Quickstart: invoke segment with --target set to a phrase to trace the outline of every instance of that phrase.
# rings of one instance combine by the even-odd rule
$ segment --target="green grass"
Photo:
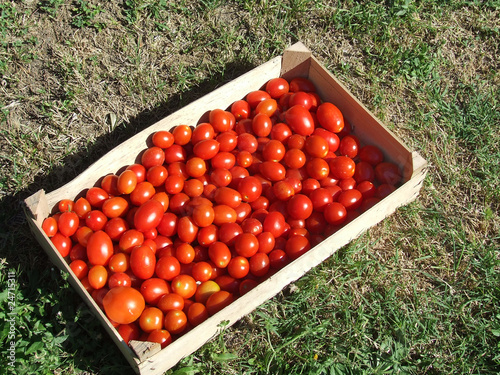
[[[383,374],[495,374],[500,372],[500,189],[499,74],[500,4],[499,0],[473,1],[457,0],[325,1],[289,0],[284,2],[239,0],[169,1],[130,0],[117,2],[43,0],[38,2],[5,2],[0,5],[0,201],[0,339],[9,342],[9,271],[15,273],[16,374],[128,374],[129,365],[58,270],[53,267],[30,233],[19,202],[41,188],[50,191],[71,180],[105,152],[166,115],[275,56],[298,39],[412,149],[418,150],[429,163],[429,172],[418,200],[398,211],[260,307],[175,366],[167,374]],[[0,367],[9,374],[7,354],[3,346]]]

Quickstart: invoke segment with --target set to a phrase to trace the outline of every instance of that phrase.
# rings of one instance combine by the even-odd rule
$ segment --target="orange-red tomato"
[[[87,254],[88,260],[91,265],[99,265],[106,266],[114,252],[113,244],[111,239],[107,233],[101,230],[93,233],[89,238],[87,244]]]
[[[171,282],[171,287],[173,292],[181,296],[186,299],[191,298],[195,294],[197,287],[196,280],[192,276],[185,274],[181,274],[173,278]]]
[[[103,307],[109,319],[119,324],[128,324],[137,320],[142,313],[145,307],[145,301],[141,293],[137,290],[131,287],[122,286],[110,289],[103,300]]]

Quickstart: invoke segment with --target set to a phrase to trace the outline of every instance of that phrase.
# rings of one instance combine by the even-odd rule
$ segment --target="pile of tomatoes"
[[[43,229],[75,274],[127,343],[132,339],[159,342],[163,347],[226,306],[275,272],[303,254],[348,222],[392,192],[402,180],[398,165],[385,161],[381,150],[377,146],[361,144],[341,112],[334,104],[321,101],[311,80],[297,77],[289,81],[282,78],[271,79],[261,90],[250,92],[244,99],[236,101],[228,108],[210,110],[208,121],[195,126],[179,125],[170,131],[160,130],[152,134],[149,147],[140,154],[140,163],[127,166],[118,173],[106,175],[79,198],[60,200],[57,212],[43,221]]]

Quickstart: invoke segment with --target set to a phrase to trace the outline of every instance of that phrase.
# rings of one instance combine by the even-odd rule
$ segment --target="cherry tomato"
[[[337,202],[332,202],[325,207],[324,212],[324,217],[328,223],[335,226],[340,225],[346,221],[347,217],[347,212],[345,207],[341,203]]]
[[[154,166],[161,165],[164,163],[165,159],[165,154],[162,148],[155,146],[149,148],[144,151],[141,157],[141,164],[147,169],[148,169]]]
[[[101,208],[104,202],[109,198],[109,194],[103,189],[99,187],[91,187],[86,193],[86,197],[87,201],[92,205],[90,206],[97,208]]]
[[[231,112],[228,112],[221,109],[215,109],[209,112],[209,122],[213,127],[216,132],[224,132],[230,130],[232,127],[232,121]]]
[[[355,170],[355,162],[350,158],[346,156],[340,156],[335,158],[334,158],[329,161],[330,171],[332,176],[337,179],[344,179],[349,178],[354,176]]]
[[[186,330],[187,326],[187,317],[185,313],[181,310],[172,310],[167,312],[164,319],[164,326],[166,330],[172,334],[179,334]]]
[[[265,91],[260,90],[256,90],[251,92],[246,95],[246,100],[252,109],[255,109],[260,102],[267,99],[271,98],[271,96]]]
[[[190,142],[192,134],[192,129],[187,125],[178,125],[172,130],[172,134],[174,138],[174,143],[182,146],[187,144]]]
[[[117,188],[120,194],[130,194],[135,188],[137,184],[137,176],[134,171],[126,169],[118,176],[117,184]]]
[[[173,256],[162,256],[157,260],[155,268],[156,275],[160,278],[165,280],[170,281],[180,274],[181,266],[179,261]]]
[[[113,244],[111,239],[107,233],[101,230],[100,230],[93,233],[89,238],[87,244],[87,254],[88,260],[91,265],[101,265],[106,266],[110,259],[113,254]]]
[[[184,299],[188,299],[192,297],[195,293],[197,288],[196,280],[192,276],[185,274],[180,274],[172,279],[171,284],[172,292],[177,294],[184,298]]]
[[[159,131],[158,131],[153,134],[152,139],[153,145],[164,149],[169,147],[173,145],[174,143],[174,136],[170,132],[163,130]]]
[[[229,275],[235,279],[239,279],[243,278],[248,275],[248,274],[250,270],[249,262],[247,258],[243,256],[236,256],[231,259],[227,267]]]
[[[283,78],[279,77],[278,78],[274,78],[268,81],[265,88],[266,91],[272,98],[277,99],[289,92],[289,84],[287,80]]]
[[[311,214],[313,210],[313,205],[309,197],[303,194],[295,194],[288,202],[287,207],[287,211],[290,216],[295,219],[307,219]]]
[[[135,228],[139,231],[144,232],[149,230],[158,226],[162,219],[164,214],[163,205],[159,201],[151,199],[140,206],[137,210],[135,214],[133,219]]]
[[[78,215],[79,219],[81,219],[85,217],[87,213],[91,211],[91,206],[89,202],[86,198],[80,197],[75,203],[73,207],[73,211]]]
[[[296,133],[303,136],[307,136],[312,134],[314,130],[314,121],[310,112],[301,105],[296,105],[289,108],[285,113],[285,120],[292,130]]]
[[[333,104],[328,102],[324,102],[317,107],[316,113],[317,119],[320,125],[324,128],[334,133],[339,133],[343,129],[344,125],[344,119],[342,114],[340,110]]]
[[[132,340],[138,340],[140,336],[140,330],[137,324],[133,323],[129,324],[121,324],[118,328],[118,332],[122,338],[125,342],[127,344]],[[155,342],[157,341],[152,341]]]
[[[143,281],[139,289],[144,298],[146,303],[150,305],[157,305],[161,297],[166,294],[170,293],[170,287],[164,279],[152,277]]]
[[[72,261],[69,265],[71,269],[77,278],[81,280],[88,275],[89,268],[86,263],[82,260],[78,259]]]
[[[42,224],[42,228],[45,233],[48,237],[52,237],[56,234],[58,230],[57,221],[54,217],[49,217],[45,219],[44,220]]]
[[[177,234],[179,238],[182,242],[190,243],[194,241],[196,238],[199,228],[194,222],[193,218],[189,216],[183,216],[178,220],[177,227]],[[214,218],[216,215],[214,212]]]
[[[124,217],[127,213],[129,209],[129,205],[128,201],[124,198],[120,196],[116,196],[111,198],[110,198],[103,203],[102,208],[102,212],[107,218]]]
[[[295,77],[290,81],[289,86],[291,92],[305,91],[306,92],[315,92],[316,88],[313,82],[307,78],[301,77]]]
[[[367,162],[373,166],[375,167],[376,165],[381,163],[384,159],[384,156],[382,152],[377,146],[371,145],[366,145],[359,150],[359,157],[361,161]]]
[[[285,251],[288,257],[293,260],[304,254],[306,252],[311,248],[309,241],[306,236],[297,235],[293,235],[288,238],[286,243],[286,247]]]
[[[188,320],[191,325],[196,326],[204,322],[209,316],[208,311],[205,305],[201,303],[197,302],[195,302],[189,307],[187,316]]]
[[[244,257],[249,258],[258,252],[259,246],[259,242],[256,236],[251,233],[247,233],[243,232],[236,237],[234,245],[235,250],[240,256]],[[232,276],[236,278],[233,274]]]
[[[122,272],[118,272],[116,273],[112,273],[110,277],[109,275],[108,281],[108,285],[109,289],[110,289],[121,286],[130,286],[132,285],[132,281],[130,277],[127,273]]]
[[[59,217],[57,224],[59,232],[65,236],[69,237],[76,233],[79,226],[80,221],[78,216],[75,212],[71,211],[64,211]]]
[[[89,269],[88,274],[88,281],[92,288],[96,289],[100,289],[104,287],[106,285],[108,277],[108,273],[105,267],[101,265],[94,265]]]
[[[399,168],[396,164],[389,162],[382,162],[377,164],[375,168],[375,175],[378,182],[382,184],[396,185],[401,182],[402,177]]]
[[[156,262],[155,254],[150,247],[144,245],[133,248],[130,257],[130,268],[135,276],[136,276],[140,279],[145,280],[151,278],[155,272]]]
[[[232,103],[230,111],[234,116],[236,120],[237,121],[248,118],[250,116],[250,112],[251,112],[250,106],[247,101],[243,100],[238,100]]]
[[[206,303],[206,307],[210,316],[215,314],[230,304],[234,301],[234,295],[226,291],[221,290],[212,294],[208,299]]]
[[[268,272],[270,267],[270,263],[269,258],[267,254],[263,252],[258,252],[251,257],[249,263],[250,272],[255,276],[260,277],[265,276]]]
[[[265,218],[263,224],[263,231],[268,232],[275,238],[280,237],[284,233],[285,227],[285,223],[286,223],[284,215],[280,212],[274,211],[268,214]]]
[[[163,311],[165,313],[172,310],[182,310],[184,307],[185,301],[183,297],[178,294],[174,293],[167,293],[169,294],[164,294],[159,300],[157,304],[157,307]]]
[[[152,330],[147,337],[147,341],[158,343],[160,344],[162,349],[169,345],[172,341],[171,333],[164,329],[159,329],[157,330]]]
[[[208,254],[211,261],[218,267],[222,268],[226,268],[231,258],[231,251],[225,243],[218,241],[216,241],[209,246]]]
[[[143,311],[139,319],[139,324],[142,331],[149,333],[155,330],[160,330],[163,326],[163,321],[164,319],[163,312],[159,309],[155,307],[146,307]]]

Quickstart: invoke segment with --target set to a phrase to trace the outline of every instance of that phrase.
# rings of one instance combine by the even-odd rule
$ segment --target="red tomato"
[[[233,127],[231,126],[232,122],[231,112],[228,112],[221,109],[215,109],[209,112],[209,121],[212,126],[216,132],[224,132],[229,130]]]
[[[146,307],[143,311],[139,319],[139,324],[142,331],[149,333],[155,330],[160,330],[163,326],[163,312],[159,309],[155,307]]]
[[[251,111],[250,106],[247,101],[243,100],[236,100],[231,106],[231,110],[230,108],[231,113],[235,116],[236,121],[238,121],[242,119],[245,119],[249,117]]]
[[[329,163],[331,174],[334,178],[339,179],[344,179],[349,178],[354,176],[355,170],[355,162],[350,158],[346,156],[340,156],[330,160]]]
[[[268,256],[269,256],[270,264],[271,268],[276,269],[280,269],[287,265],[289,261],[289,259],[285,251],[281,249],[275,249],[270,252]]]
[[[102,208],[102,212],[107,218],[124,217],[127,213],[129,209],[129,204],[127,200],[120,196],[117,196],[110,198],[103,203]]]
[[[216,241],[209,246],[208,254],[211,261],[218,267],[222,268],[226,268],[231,258],[231,252],[227,245],[220,241]]]
[[[180,274],[181,266],[179,261],[173,256],[162,256],[157,260],[155,268],[156,275],[160,278],[165,280],[170,281]]]
[[[62,200],[58,202],[58,208],[59,212],[63,212],[72,211],[74,206],[74,201],[69,199],[62,199]]]
[[[53,236],[57,233],[58,229],[57,222],[55,218],[53,217],[49,217],[45,219],[44,220],[42,224],[42,228],[45,233],[48,237],[52,237]]]
[[[192,129],[187,125],[178,125],[172,130],[172,134],[174,138],[174,143],[182,146],[187,144],[190,142],[192,134]]]
[[[100,230],[95,232],[89,237],[87,245],[87,255],[90,265],[101,265],[106,266],[114,252],[112,240],[106,232]]]
[[[242,199],[241,195],[237,190],[227,187],[220,187],[215,190],[214,199],[217,204],[221,204],[226,205],[232,208],[235,208],[240,205]]]
[[[162,148],[155,146],[149,148],[144,151],[141,157],[141,164],[147,169],[157,165],[161,165],[164,163],[165,159],[165,154]]]
[[[249,265],[250,271],[254,276],[261,277],[265,276],[268,272],[270,267],[270,263],[269,258],[267,254],[263,252],[259,252],[255,254],[250,258]]]
[[[236,222],[236,216],[237,218],[236,212],[233,208],[227,205],[221,204],[219,204],[214,206],[214,219],[213,223],[218,226],[225,223],[232,223]]]
[[[85,217],[87,213],[91,211],[91,206],[89,202],[86,198],[80,197],[75,203],[73,207],[73,210],[78,216],[81,219]]]
[[[256,236],[259,242],[259,248],[258,252],[261,253],[269,254],[273,249],[275,245],[275,238],[271,232],[265,231]]]
[[[197,287],[196,280],[192,276],[185,274],[180,274],[172,279],[171,284],[171,288],[173,293],[175,293],[179,295],[185,299],[189,299],[195,294]]]
[[[77,278],[80,280],[87,276],[89,269],[87,265],[83,260],[77,259],[72,261],[69,265],[71,269]]]
[[[112,273],[110,277],[108,279],[108,285],[109,289],[110,289],[121,286],[131,286],[132,282],[130,276],[126,273],[122,272],[118,272],[116,273]]]
[[[177,234],[179,238],[182,242],[190,243],[194,241],[196,238],[199,228],[194,222],[193,218],[189,216],[183,216],[178,220],[177,227]],[[213,215],[216,217],[216,214]]]
[[[153,306],[157,305],[161,297],[166,294],[170,293],[170,287],[164,279],[152,277],[142,282],[140,289],[139,289],[144,298],[146,303]]]
[[[285,222],[286,224],[285,218],[283,214],[277,211],[273,211],[268,214],[265,218],[263,222],[263,231],[268,232],[275,238],[280,237],[284,233],[285,227]]]
[[[306,92],[315,92],[316,88],[313,82],[307,78],[301,77],[295,77],[290,81],[289,86],[291,92],[305,91]]]
[[[334,152],[338,150],[340,144],[340,140],[337,134],[334,133],[323,128],[316,128],[313,133],[313,135],[317,135],[320,136],[326,140],[328,144],[329,151]]]
[[[157,306],[160,309],[165,313],[172,310],[181,310],[184,308],[185,302],[184,298],[181,296],[175,293],[167,293],[169,294],[164,294],[159,300]]]
[[[134,248],[130,255],[130,267],[134,275],[140,279],[145,280],[151,278],[155,272],[156,261],[155,254],[149,246],[143,245]]]
[[[108,277],[108,273],[106,268],[104,266],[100,265],[94,265],[89,269],[88,274],[88,281],[92,288],[96,289],[100,289],[104,287],[106,285]]]
[[[140,335],[140,330],[137,324],[133,323],[131,324],[121,324],[118,328],[118,332],[124,341],[128,344],[130,340],[135,340],[139,339]]]
[[[197,302],[195,302],[189,307],[187,316],[188,320],[191,325],[196,326],[200,324],[206,320],[209,316],[208,311],[204,304]]]
[[[172,334],[179,334],[183,332],[187,327],[187,316],[183,311],[179,310],[171,310],[165,315],[164,322],[164,326],[166,330]]]
[[[237,190],[238,190],[242,197],[242,200],[246,202],[250,202],[254,201],[261,195],[262,191],[262,185],[260,181],[256,177],[252,176],[247,176],[240,180]]]
[[[288,202],[287,207],[287,211],[290,216],[295,219],[307,219],[311,214],[313,210],[313,205],[310,199],[306,195],[302,194],[295,194]]]
[[[163,131],[158,131],[153,134],[152,139],[153,145],[164,149],[169,147],[173,145],[174,143],[174,138],[172,134],[170,132],[162,130]]]
[[[309,241],[306,236],[297,235],[293,235],[288,238],[286,243],[286,247],[285,251],[288,257],[293,260],[304,254],[306,252],[311,248]]]
[[[164,214],[163,205],[158,201],[152,199],[142,204],[137,210],[134,216],[134,225],[137,230],[143,232],[147,231],[158,226],[162,219]]]
[[[171,164],[177,162],[182,162],[186,160],[187,154],[186,149],[182,146],[175,144],[164,150],[165,161],[166,164]]]
[[[384,160],[384,156],[382,152],[377,146],[371,145],[366,145],[359,150],[359,157],[361,161],[367,162],[373,166],[375,166],[380,163]]]
[[[314,130],[314,121],[310,112],[301,105],[296,105],[289,108],[285,113],[285,120],[292,130],[296,133],[303,136],[307,136],[312,134]]]
[[[255,114],[258,115],[262,114],[268,116],[268,117],[273,116],[273,115],[276,111],[278,107],[278,104],[276,100],[272,98],[270,98],[262,101],[258,103],[255,109]],[[268,136],[271,130],[269,127],[267,134],[261,136]]]
[[[186,243],[182,243],[176,248],[175,253],[175,255],[181,264],[189,264],[194,261],[195,255],[195,251],[193,247],[190,244]]]
[[[234,245],[235,250],[239,255],[244,257],[249,258],[258,252],[259,246],[259,242],[256,236],[251,233],[246,233],[244,232],[236,237]],[[236,278],[233,274],[232,276]]]
[[[289,92],[289,84],[287,80],[283,78],[279,77],[278,78],[274,78],[268,81],[265,88],[266,91],[272,98],[277,99]]]
[[[232,303],[234,300],[234,296],[230,293],[226,291],[220,291],[216,292],[209,297],[206,303],[206,305],[209,315],[214,315],[225,307]]]
[[[306,138],[305,145],[305,149],[308,154],[314,158],[324,158],[328,153],[329,149],[329,145],[326,139],[318,135],[313,134]]]
[[[246,95],[246,100],[252,109],[255,109],[260,102],[267,99],[271,98],[271,96],[265,91],[260,90],[256,90],[251,92]]]
[[[137,176],[134,171],[126,169],[118,176],[117,184],[117,188],[120,194],[130,194],[135,188],[137,184]]]
[[[351,135],[347,135],[341,139],[338,151],[339,151],[340,156],[341,155],[347,156],[353,159],[358,155],[359,146],[359,142],[355,137]]]
[[[344,127],[344,121],[343,116],[340,110],[333,104],[328,102],[324,102],[318,106],[316,113],[317,119],[320,125],[324,128],[334,133],[339,133]]]
[[[284,123],[277,123],[272,127],[271,134],[270,133],[271,139],[273,139],[279,141],[283,143],[286,143],[288,139],[292,136],[292,132],[289,126]]]
[[[236,256],[231,259],[227,267],[229,275],[235,279],[239,279],[243,278],[248,275],[250,269],[249,262],[246,257],[240,256]]]
[[[341,203],[337,202],[332,202],[325,207],[324,214],[326,221],[330,224],[335,226],[340,225],[346,221],[347,217],[347,212],[345,207]]]
[[[145,302],[141,293],[132,287],[117,287],[109,290],[103,300],[103,307],[109,319],[119,324],[128,324],[133,322],[139,318],[145,307]]]
[[[237,134],[234,132],[228,132],[221,133],[216,137],[216,141],[220,143],[219,150],[221,152],[228,152],[232,151],[236,148],[237,144]]]
[[[79,226],[79,217],[75,212],[71,211],[64,211],[59,217],[57,224],[60,233],[67,237],[69,237],[76,233]]]
[[[91,204],[92,207],[101,208],[104,202],[109,198],[109,194],[103,189],[99,187],[92,187],[87,191],[86,196],[87,201]]]
[[[147,337],[147,341],[153,342],[161,344],[162,349],[169,345],[172,341],[171,333],[166,330],[162,329],[151,331]]]

